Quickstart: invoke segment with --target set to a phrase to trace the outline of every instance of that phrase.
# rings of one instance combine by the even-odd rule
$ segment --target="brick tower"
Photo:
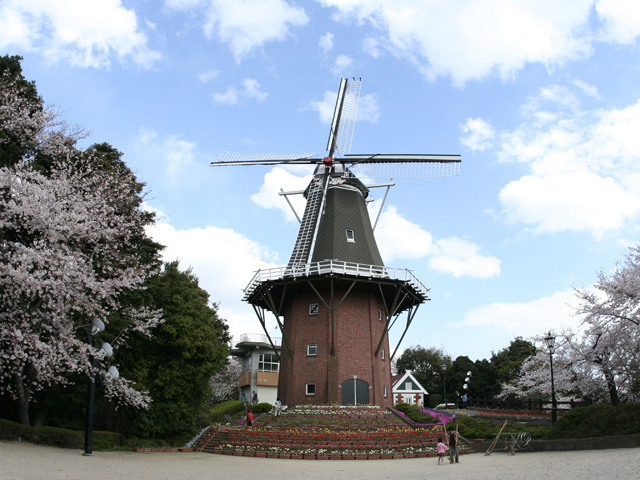
[[[304,192],[289,192],[284,194],[303,193],[307,201],[298,236],[289,263],[285,267],[258,271],[245,290],[244,300],[252,305],[271,343],[266,324],[267,311],[273,313],[282,335],[278,395],[284,404],[376,404],[384,407],[392,405],[390,362],[398,346],[390,353],[388,331],[402,313],[406,313],[406,325],[398,344],[402,341],[420,305],[428,299],[428,289],[417,280],[409,270],[385,267],[377,246],[367,208],[369,189],[393,184],[366,185],[354,174],[364,172],[368,178],[388,178],[388,170],[379,176],[369,168],[389,164],[405,168],[411,164],[411,176],[416,176],[416,165],[422,176],[457,175],[460,159],[457,155],[348,155],[344,158],[333,158],[334,151],[349,152],[361,81],[342,79],[328,145],[329,156],[318,160],[311,155],[243,156],[224,154],[211,165],[317,164],[313,179]]]

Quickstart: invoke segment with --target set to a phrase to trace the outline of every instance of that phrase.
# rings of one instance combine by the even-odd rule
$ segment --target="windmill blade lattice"
[[[321,159],[315,159],[315,153],[270,154],[250,153],[242,153],[222,151],[218,151],[210,166],[217,166],[257,165],[295,164],[310,164],[321,163]]]
[[[347,155],[344,162],[352,173],[359,177],[374,179],[384,179],[391,178],[395,179],[408,178],[428,178],[452,176],[459,176],[461,163],[459,155],[400,155],[378,154],[376,155]]]
[[[343,155],[347,155],[350,151],[357,115],[362,79],[342,79],[339,91],[327,148],[331,157],[336,151]]]

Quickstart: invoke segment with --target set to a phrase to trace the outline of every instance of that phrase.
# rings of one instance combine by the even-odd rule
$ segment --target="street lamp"
[[[94,411],[95,389],[95,383],[99,378],[97,370],[97,360],[93,354],[91,357],[91,373],[89,381],[89,386],[87,404],[85,427],[85,449],[83,455],[88,456],[92,455],[92,446],[93,424]],[[99,318],[93,318],[91,326],[91,330],[84,328],[90,348],[93,347],[92,336],[103,331],[105,327],[104,323]],[[119,377],[119,372],[115,366],[110,366],[105,375],[105,381],[117,380]],[[106,359],[111,357],[113,353],[111,345],[105,342],[102,345],[98,353],[102,353]]]
[[[544,338],[545,343],[549,349],[550,362],[551,380],[552,408],[552,424],[555,424],[557,419],[557,403],[555,393],[554,379],[553,370],[553,350],[555,343],[555,337],[549,332]]]
[[[446,369],[447,365],[446,364],[442,364],[443,378],[443,402],[445,405],[445,409],[447,405],[446,396]]]
[[[469,401],[472,376],[472,372],[468,370],[465,380],[466,383],[463,386],[463,387],[465,391],[465,395],[467,396],[467,401]],[[466,406],[466,402],[464,402],[465,404],[465,408]]]

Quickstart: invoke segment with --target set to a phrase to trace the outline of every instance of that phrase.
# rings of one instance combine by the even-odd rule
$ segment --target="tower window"
[[[346,237],[348,242],[356,243],[355,242],[355,238],[354,231],[350,229],[347,229],[346,232]]]
[[[319,311],[319,303],[309,304],[309,315],[318,315]]]
[[[307,355],[309,356],[313,356],[317,355],[317,344],[308,344],[307,347]]]
[[[310,384],[306,384],[306,395],[315,395],[316,391],[316,385],[312,383],[308,383]]]
[[[262,372],[279,372],[279,362],[275,354],[259,354],[259,365],[258,370]]]
[[[387,386],[384,386],[383,389],[383,393],[384,397],[387,397]]]
[[[384,360],[385,358],[385,353],[384,349],[381,349],[381,359]]]
[[[379,321],[382,321],[382,313],[380,309],[378,312]]]

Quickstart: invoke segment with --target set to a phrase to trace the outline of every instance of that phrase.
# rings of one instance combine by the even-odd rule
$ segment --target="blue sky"
[[[160,222],[148,233],[167,246],[164,257],[192,268],[230,326],[232,335],[262,332],[252,308],[240,299],[255,270],[286,264],[295,241],[298,223],[278,191],[305,188],[310,172],[304,167],[209,167],[217,150],[257,153],[315,152],[323,156],[340,77],[355,76],[364,79],[351,153],[431,153],[463,155],[460,177],[398,180],[388,198],[375,234],[386,266],[410,269],[431,291],[431,301],[421,307],[400,349],[413,345],[441,347],[451,355],[482,359],[507,346],[511,340],[580,324],[573,311],[573,287],[590,287],[600,270],[608,271],[637,240],[640,209],[640,51],[640,4],[626,0],[450,1],[384,0],[168,0],[164,1],[0,0],[0,52],[24,56],[23,69],[48,103],[58,105],[67,120],[93,132],[84,145],[107,141],[124,153],[126,162],[148,186],[147,207],[158,211]],[[377,213],[383,192],[374,190],[373,211]],[[398,325],[391,330],[392,348],[402,333]],[[277,335],[273,318],[269,333]]]

